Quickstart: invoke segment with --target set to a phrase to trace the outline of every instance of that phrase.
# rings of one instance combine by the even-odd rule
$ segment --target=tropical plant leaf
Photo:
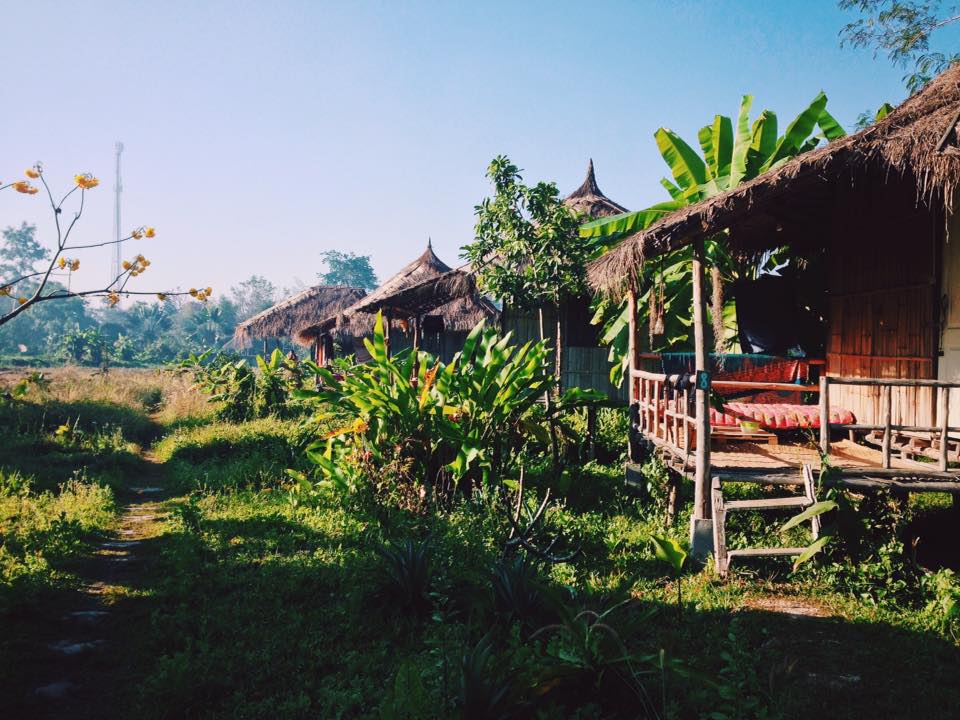
[[[659,203],[640,211],[631,212],[592,221],[580,226],[580,237],[585,238],[594,238],[617,239],[645,230],[664,217],[688,204],[684,202],[672,200]]]
[[[677,574],[681,571],[687,557],[687,553],[676,539],[666,536],[650,535],[650,541],[654,548],[655,555],[658,559],[672,567]]]
[[[671,130],[664,128],[659,128],[655,133],[655,139],[660,153],[670,168],[678,186],[686,192],[698,187],[707,181],[707,169],[704,160],[681,138]]]
[[[743,95],[741,102],[741,107],[738,115],[736,131],[732,152],[729,187],[734,188],[738,186],[747,175],[747,156],[750,145],[752,139],[749,120],[749,114],[753,100],[752,95]]]
[[[762,167],[761,172],[771,169],[780,161],[791,157],[797,153],[810,135],[821,116],[827,104],[827,95],[821,91],[801,113],[788,126],[783,136],[779,140],[775,151]]]
[[[846,136],[846,132],[836,119],[825,109],[822,111],[817,123],[824,136],[829,142]]]
[[[832,538],[832,536],[826,535],[811,543],[795,560],[793,566],[793,570],[796,571],[800,565],[809,560],[823,549]]]
[[[789,519],[781,528],[782,533],[805,522],[837,508],[838,506],[836,502],[831,500],[827,500],[818,502],[805,509],[805,510]]]

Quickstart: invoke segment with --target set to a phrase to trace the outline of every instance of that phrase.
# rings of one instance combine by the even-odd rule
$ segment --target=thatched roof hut
[[[394,301],[398,294],[449,274],[452,269],[437,257],[432,248],[432,244],[428,241],[428,246],[422,255],[410,263],[372,292],[349,307],[327,317],[323,321],[304,328],[298,333],[298,339],[305,343],[313,342],[323,334],[329,334],[339,339],[349,337],[363,337],[371,332],[376,313],[381,310],[395,318],[407,318],[418,314],[414,308],[413,312]],[[422,314],[429,314],[441,318],[444,331],[469,331],[482,319],[496,317],[496,309],[490,304],[475,295],[444,297],[442,303],[429,302],[429,308],[422,310]],[[445,287],[442,292],[447,292],[450,288]]]
[[[575,190],[564,199],[564,203],[569,207],[592,218],[597,218],[610,216],[628,212],[626,208],[613,201],[604,195],[596,182],[593,162],[590,158],[588,166],[587,175],[580,187]]]
[[[867,177],[903,180],[915,185],[918,202],[950,204],[960,183],[960,149],[957,144],[960,125],[960,65],[954,66],[873,126],[803,154],[734,189],[672,213],[644,231],[626,239],[620,245],[588,266],[589,283],[599,291],[619,293],[632,270],[647,259],[690,243],[695,238],[727,232],[731,248],[748,256],[788,244],[815,241],[818,218],[836,199],[837,182],[855,185]]]
[[[306,289],[255,315],[239,324],[235,330],[232,343],[235,347],[242,348],[251,346],[255,340],[260,339],[296,336],[299,331],[321,319],[340,312],[364,297],[366,293],[363,289],[346,286],[326,286],[320,285]]]

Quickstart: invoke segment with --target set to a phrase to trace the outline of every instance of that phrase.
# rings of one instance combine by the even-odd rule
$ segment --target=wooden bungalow
[[[318,285],[306,289],[249,318],[236,327],[232,341],[233,347],[241,350],[254,347],[261,342],[264,355],[270,351],[270,346],[279,347],[288,340],[297,338],[298,332],[324,318],[342,311],[364,297],[366,293],[363,289],[345,286],[330,286]]]
[[[619,245],[589,266],[590,283],[599,291],[625,297],[636,309],[638,267],[661,254],[691,244],[693,249],[696,373],[682,378],[645,365],[635,310],[631,315],[629,393],[632,415],[631,461],[637,461],[642,445],[657,449],[677,471],[695,481],[695,509],[691,532],[695,552],[703,557],[712,547],[721,573],[736,556],[796,554],[797,548],[726,550],[723,529],[726,514],[740,505],[723,501],[723,482],[746,480],[804,485],[807,495],[752,502],[754,510],[812,504],[812,476],[821,464],[818,452],[805,446],[800,433],[760,427],[756,438],[738,437],[716,424],[708,392],[804,391],[817,398],[816,410],[786,411],[793,421],[818,433],[820,449],[839,470],[840,482],[851,488],[886,488],[901,492],[940,491],[960,494],[960,392],[960,213],[956,213],[960,165],[960,67],[956,65],[875,125],[800,156],[732,190],[676,212]],[[817,384],[711,377],[708,362],[704,238],[718,239],[742,257],[755,257],[784,245],[825,261],[827,307],[824,367]],[[772,437],[777,445],[748,442]]]
[[[437,257],[429,240],[426,251],[369,294],[320,322],[301,329],[297,338],[303,343],[312,343],[317,347],[316,360],[321,364],[333,356],[334,345],[340,345],[344,354],[355,353],[360,362],[369,358],[361,338],[371,335],[377,311],[382,311],[392,351],[415,346],[428,351],[447,362],[460,349],[469,331],[483,319],[497,320],[499,313],[493,305],[475,293],[454,296],[441,303],[432,303],[429,308],[410,311],[391,302],[392,298],[403,291],[434,279],[446,276],[452,269]]]

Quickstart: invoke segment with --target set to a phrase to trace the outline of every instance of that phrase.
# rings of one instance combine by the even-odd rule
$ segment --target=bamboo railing
[[[671,452],[674,456],[686,459],[695,447],[695,436],[696,416],[691,403],[693,387],[680,389],[681,375],[670,376],[634,369],[631,373],[633,395],[631,399],[637,406],[637,424],[635,429],[648,441]]]
[[[820,448],[822,453],[829,457],[831,424],[829,419],[830,389],[831,385],[850,385],[864,387],[879,387],[881,395],[880,424],[832,425],[850,431],[882,431],[881,448],[881,464],[884,471],[892,467],[892,432],[923,433],[937,438],[939,443],[937,460],[939,472],[944,473],[948,467],[949,434],[960,432],[960,427],[949,426],[950,402],[950,390],[960,388],[960,383],[921,379],[894,379],[831,377],[824,375],[820,379]],[[933,388],[937,394],[938,426],[927,426],[894,424],[892,420],[892,388],[916,388],[920,387]]]

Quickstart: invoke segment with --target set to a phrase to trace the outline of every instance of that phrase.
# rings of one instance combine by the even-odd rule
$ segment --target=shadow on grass
[[[418,525],[412,517],[394,523],[398,543],[410,530],[432,538],[436,552],[431,614],[414,618],[381,593],[385,573],[373,547],[383,541],[379,528],[346,513],[304,522],[291,516],[276,500],[252,494],[245,499],[218,498],[214,515],[189,499],[169,503],[171,531],[137,547],[143,568],[133,577],[117,579],[128,588],[115,606],[116,626],[107,629],[104,649],[86,659],[79,677],[107,679],[96,692],[80,688],[61,717],[210,718],[259,717],[377,717],[384,700],[414,702],[398,695],[393,682],[401,666],[413,667],[423,686],[427,717],[457,717],[449,701],[456,693],[462,653],[495,627],[494,661],[488,671],[520,687],[547,667],[546,643],[516,640],[502,617],[491,610],[490,562],[496,553],[474,528],[445,516]],[[655,655],[663,648],[669,657],[682,659],[693,674],[645,675],[642,680],[658,708],[662,691],[675,717],[695,717],[721,711],[729,717],[948,718],[960,702],[960,649],[932,633],[916,632],[882,623],[848,622],[838,618],[798,616],[750,609],[704,610],[690,602],[680,618],[672,605],[641,598],[610,617],[609,625],[635,655]],[[577,697],[559,694],[566,707],[556,706],[542,717],[565,717],[593,702],[597,709],[577,717],[638,718],[637,706],[620,706],[596,687],[577,686]],[[23,643],[7,647],[26,654],[29,634],[52,639],[49,609],[26,607],[11,621]],[[3,680],[26,689],[51,680],[36,675],[42,664],[37,658],[7,657]],[[471,613],[452,612],[448,595],[453,585],[470,591],[478,599]],[[12,716],[36,717],[37,701],[24,695]],[[548,609],[531,622],[536,626],[557,621]],[[591,608],[603,602],[597,593],[585,593],[583,603]],[[654,573],[655,566],[637,563],[637,570]]]

